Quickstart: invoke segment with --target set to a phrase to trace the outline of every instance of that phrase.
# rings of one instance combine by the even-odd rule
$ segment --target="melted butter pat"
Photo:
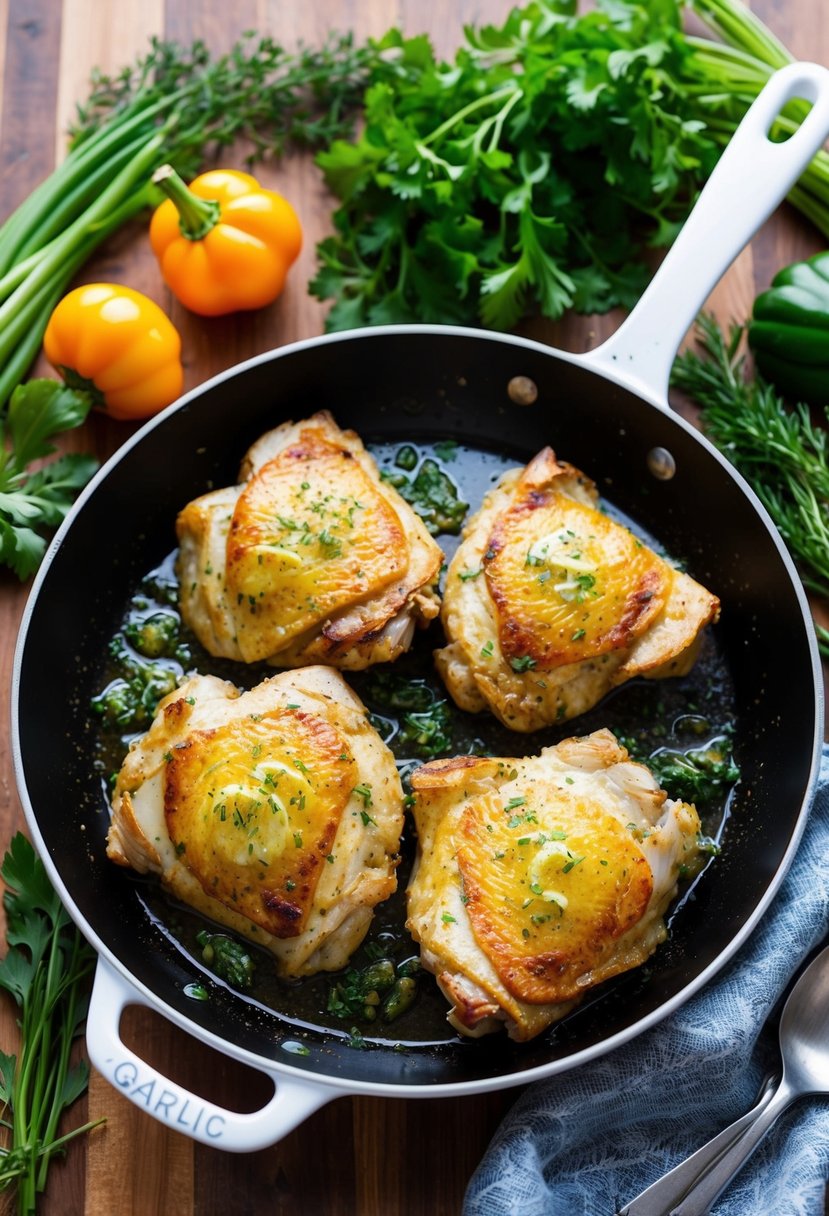
[[[551,570],[580,573],[595,573],[601,556],[589,551],[594,547],[588,539],[580,537],[571,530],[562,529],[552,533],[547,533],[532,543],[527,552],[526,566],[531,567],[545,567]]]
[[[256,862],[269,864],[277,860],[288,847],[295,848],[296,842],[291,820],[301,818],[303,825],[313,820],[315,794],[310,781],[300,773],[279,762],[269,762],[254,769],[251,783],[230,783],[208,797],[205,806],[206,812],[218,820],[214,828],[213,849],[229,864],[240,867]]]
[[[573,998],[580,977],[599,965],[612,943],[644,914],[652,889],[652,873],[641,849],[630,833],[605,807],[601,782],[582,773],[583,790],[546,781],[536,783],[531,795],[516,788],[516,798],[503,800],[514,787],[468,800],[460,821],[457,858],[467,900],[466,908],[475,938],[508,989],[520,999],[539,1003]]]
[[[550,841],[540,844],[544,834],[540,834],[535,843],[541,845],[529,866],[528,873],[531,891],[537,894],[543,901],[557,904],[562,911],[568,907],[569,899],[559,888],[546,885],[553,880],[557,880],[571,856],[565,844],[561,841]]]
[[[528,510],[526,504],[519,504],[499,519],[490,542],[494,555],[486,564],[487,583],[498,612],[500,643],[507,659],[529,657],[540,671],[595,657],[629,645],[657,615],[665,601],[670,575],[663,561],[625,529],[594,508],[560,495],[551,495],[545,504]]]
[[[277,936],[296,936],[303,928],[312,904],[321,866],[330,852],[342,813],[357,780],[356,765],[347,753],[348,743],[342,734],[322,718],[281,708],[260,715],[239,717],[211,730],[190,732],[186,747],[175,750],[166,766],[164,804],[168,830],[181,861],[210,896]]]

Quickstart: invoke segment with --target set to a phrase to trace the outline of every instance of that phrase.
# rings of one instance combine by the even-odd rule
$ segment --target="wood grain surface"
[[[46,1216],[197,1216],[299,1213],[309,1216],[448,1216],[458,1213],[467,1181],[517,1090],[459,1099],[396,1100],[375,1098],[340,1098],[322,1109],[276,1147],[238,1156],[203,1147],[152,1120],[93,1074],[87,1098],[74,1109],[70,1124],[103,1115],[107,1122],[54,1168],[40,1211]],[[320,40],[328,30],[353,29],[358,39],[396,25],[408,33],[429,32],[440,54],[452,56],[465,21],[504,20],[505,0],[163,0],[0,0],[0,220],[50,172],[64,150],[66,129],[95,65],[112,70],[132,60],[154,33],[188,42],[197,36],[219,52],[248,28],[267,33],[287,45]],[[208,322],[189,316],[164,290],[148,247],[143,220],[118,234],[84,270],[82,280],[124,281],[160,301],[182,333],[187,388],[257,352],[322,332],[324,308],[307,294],[316,241],[328,231],[332,204],[309,158],[292,156],[259,175],[297,203],[305,230],[305,247],[280,301],[259,313]],[[208,1050],[155,1015],[132,1009],[121,1028],[126,1041],[173,1079],[237,1109],[255,1109],[266,1091],[261,1076]],[[781,265],[821,248],[818,234],[784,206],[736,261],[709,303],[723,320],[746,318],[754,297]],[[15,787],[9,739],[9,693],[14,642],[28,590],[4,570],[0,575],[0,848],[25,824]],[[752,7],[797,56],[829,64],[829,15],[817,0],[754,0]],[[588,350],[619,321],[611,316],[532,325],[532,336],[570,350]],[[130,429],[96,415],[66,446],[106,457],[125,439]],[[0,1048],[12,1049],[15,1033],[13,1013],[0,1003]],[[223,161],[241,166],[242,150]]]

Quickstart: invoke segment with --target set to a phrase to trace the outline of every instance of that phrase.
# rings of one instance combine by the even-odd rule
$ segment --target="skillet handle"
[[[232,1152],[246,1152],[265,1148],[279,1141],[316,1110],[341,1092],[311,1081],[282,1073],[269,1073],[275,1084],[275,1095],[260,1110],[250,1113],[234,1112],[213,1104],[164,1077],[122,1043],[119,1032],[121,1015],[127,1005],[138,1003],[154,1008],[103,959],[99,957],[88,1011],[86,1037],[88,1054],[93,1065],[122,1095],[162,1123],[204,1144]]]
[[[721,156],[687,221],[631,314],[608,340],[584,357],[585,364],[665,409],[671,368],[681,342],[718,280],[803,172],[829,134],[829,71],[815,63],[793,62],[774,73],[747,112]],[[796,97],[812,102],[812,108],[794,133],[781,144],[770,141],[768,131],[786,103]]]

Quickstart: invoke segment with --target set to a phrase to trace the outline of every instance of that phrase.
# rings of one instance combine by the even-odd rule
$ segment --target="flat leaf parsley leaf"
[[[4,424],[0,424],[0,561],[11,568],[22,581],[28,578],[38,566],[47,546],[44,531],[54,529],[62,522],[76,495],[98,468],[97,461],[88,455],[65,454],[36,469],[29,468],[33,463],[53,454],[56,448],[50,441],[54,435],[79,426],[87,416],[91,404],[88,397],[50,379],[38,379],[19,386],[13,392]]]

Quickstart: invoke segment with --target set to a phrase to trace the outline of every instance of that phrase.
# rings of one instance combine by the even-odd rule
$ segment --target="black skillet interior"
[[[796,827],[810,778],[816,723],[814,677],[803,614],[784,562],[750,502],[718,460],[674,419],[590,371],[543,351],[487,336],[441,332],[375,332],[279,352],[199,392],[124,451],[78,513],[48,567],[34,602],[22,656],[17,707],[22,773],[37,826],[81,923],[142,986],[192,1024],[255,1056],[343,1079],[419,1086],[506,1078],[590,1050],[653,1014],[723,956],[772,883]],[[106,814],[92,767],[93,741],[86,711],[100,676],[102,653],[138,580],[174,548],[174,518],[181,505],[209,488],[234,482],[240,457],[254,438],[286,418],[301,418],[325,406],[370,442],[448,438],[524,461],[546,443],[593,477],[604,497],[651,533],[700,580],[720,594],[724,609],[717,629],[735,684],[737,707],[736,755],[742,770],[720,858],[707,871],[647,976],[622,985],[623,999],[590,1003],[561,1030],[519,1047],[500,1035],[409,1052],[377,1047],[361,1052],[327,1032],[307,1035],[308,1056],[286,1056],[279,1045],[286,1036],[276,1017],[222,988],[210,1002],[193,1002],[183,991],[194,976],[180,953],[149,922],[130,881],[104,858]],[[531,377],[539,389],[535,405],[519,407],[508,398],[507,384],[516,375]],[[648,470],[648,454],[656,447],[668,449],[677,464],[674,478],[659,481]]]

